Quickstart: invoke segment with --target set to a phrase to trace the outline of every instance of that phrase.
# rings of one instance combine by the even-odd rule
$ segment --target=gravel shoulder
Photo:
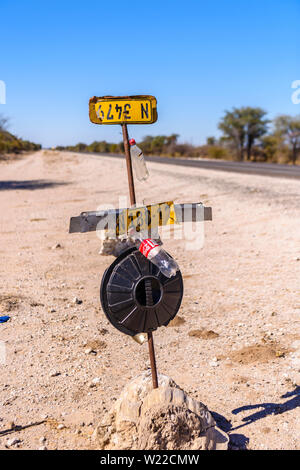
[[[300,449],[299,407],[300,403],[300,303],[299,290],[300,256],[299,248],[300,184],[295,180],[232,173],[149,162],[150,177],[147,184],[136,183],[137,200],[148,203],[172,200],[176,202],[202,202],[213,208],[213,221],[205,223],[205,242],[202,250],[192,251],[184,240],[165,240],[165,248],[178,260],[184,279],[185,292],[181,308],[173,325],[159,330],[154,335],[159,371],[173,378],[187,393],[201,401],[214,413],[220,427],[230,434],[232,449]],[[69,235],[69,218],[85,211],[118,204],[118,196],[128,196],[125,160],[51,151],[42,151],[11,162],[0,162],[1,173],[0,190],[1,212],[0,315],[10,315],[11,321],[0,325],[0,340],[6,349],[6,363],[0,366],[0,448],[40,449],[93,449],[91,435],[106,411],[110,409],[128,380],[149,367],[147,345],[141,346],[116,330],[108,323],[100,307],[99,288],[104,270],[115,258],[99,256],[100,241],[94,233]]]

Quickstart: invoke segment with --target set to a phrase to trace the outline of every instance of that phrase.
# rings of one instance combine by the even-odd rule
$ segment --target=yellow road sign
[[[123,210],[117,215],[115,232],[117,236],[128,233],[133,229],[137,232],[149,231],[163,225],[172,225],[177,222],[175,210],[173,201],[170,201],[162,203]]]
[[[126,233],[133,219],[128,219],[128,211],[130,211],[130,215],[136,215],[135,219],[134,228],[138,225],[137,220],[140,215],[138,212],[142,212],[143,222],[139,227],[139,231],[144,231],[147,227],[151,229],[166,224],[180,224],[183,222],[200,222],[212,220],[212,212],[210,207],[206,207],[201,203],[175,204],[172,201],[168,202],[135,208],[113,209],[97,211],[82,212],[79,216],[70,218],[69,233],[82,233],[100,230],[109,230],[113,233],[120,234]]]
[[[125,123],[130,124],[150,124],[156,122],[157,118],[157,103],[156,98],[150,95],[136,95],[138,96],[116,97],[109,96],[101,97],[94,97],[90,99],[89,106],[89,113],[91,122],[98,124],[121,124]]]

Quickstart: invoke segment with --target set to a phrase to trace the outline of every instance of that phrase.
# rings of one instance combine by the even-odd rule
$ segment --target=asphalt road
[[[234,172],[247,174],[251,174],[275,177],[286,178],[300,179],[300,166],[266,163],[242,162],[229,161],[207,160],[200,160],[180,158],[176,158],[153,156],[147,156],[146,159],[148,161],[167,164],[184,166],[195,167],[220,171]],[[122,155],[118,154],[100,154],[94,153],[92,154],[98,156],[102,155],[120,158],[126,158]]]

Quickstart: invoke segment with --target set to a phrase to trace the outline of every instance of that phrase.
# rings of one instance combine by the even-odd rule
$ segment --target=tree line
[[[279,115],[272,121],[268,119],[266,111],[258,107],[235,107],[231,110],[226,111],[218,124],[221,134],[220,138],[208,137],[205,145],[195,146],[188,143],[180,143],[178,134],[152,136],[147,134],[138,144],[146,155],[150,154],[173,157],[206,158],[246,161],[258,161],[280,163],[290,163],[295,164],[299,161],[300,145],[300,116]],[[7,131],[7,119],[0,116],[0,154],[39,150],[41,145],[22,140]],[[59,146],[55,149],[79,152],[108,153],[124,153],[123,142],[117,143],[111,143],[104,141],[95,141],[91,144],[79,143],[73,146]]]
[[[258,107],[234,107],[233,109],[225,112],[218,125],[222,137],[208,137],[205,145],[199,146],[178,142],[179,134],[153,136],[149,135],[144,137],[138,144],[145,154],[150,154],[174,157],[196,157],[245,161],[258,161],[280,163],[289,163],[296,164],[299,156],[300,148],[300,116],[280,115],[272,121],[268,119],[266,111]],[[90,144],[79,143],[75,146],[57,147],[58,150],[67,150],[79,152],[112,153],[120,153],[124,151],[123,143],[111,143],[104,141],[96,141]]]
[[[213,138],[208,140],[208,144],[214,145],[218,144],[225,149],[234,153],[236,159],[241,161],[246,160],[279,162],[280,163],[291,163],[296,164],[300,148],[300,116],[281,115],[277,117],[272,121],[266,118],[266,111],[258,107],[243,107],[239,108],[234,108],[230,111],[226,111],[218,126],[223,134],[217,143]]]
[[[0,116],[0,155],[10,154],[12,153],[17,154],[24,151],[35,151],[41,149],[41,145],[19,138],[12,134],[7,131],[8,119],[4,117]]]

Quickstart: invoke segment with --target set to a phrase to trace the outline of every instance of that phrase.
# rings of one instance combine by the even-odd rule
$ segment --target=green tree
[[[178,134],[171,134],[171,135],[166,137],[166,145],[172,145],[176,144],[179,136]]]
[[[295,116],[295,117],[287,115],[279,115],[275,120],[275,134],[283,138],[287,143],[291,149],[291,160],[293,164],[296,164],[298,153],[300,149],[300,116]]]
[[[86,149],[87,145],[84,143],[79,143],[74,147],[75,151],[79,152],[83,152],[87,150]]]
[[[244,107],[239,108],[235,108],[231,111],[226,111],[224,116],[219,123],[219,129],[223,131],[225,139],[233,144],[239,160],[244,160],[244,154],[246,150],[247,159],[250,160],[251,155],[251,151],[256,139],[261,137],[267,133],[269,120],[263,119],[267,113],[260,108]]]
[[[9,121],[10,120],[2,115],[0,115],[0,131],[7,130],[8,125]]]
[[[176,142],[177,136],[176,134],[171,135],[173,136],[168,137],[163,135],[155,136],[149,136],[149,135],[143,138],[143,139],[139,144],[139,145],[143,151],[147,154],[161,154],[165,150],[166,146],[172,142]]]
[[[250,160],[251,156],[251,151],[254,144],[255,140],[260,138],[266,134],[268,130],[268,125],[270,121],[268,119],[264,119],[266,112],[259,107],[255,108],[250,107],[246,107],[243,111],[244,119],[246,130],[247,142],[246,144],[247,160]]]
[[[223,132],[224,136],[224,140],[228,141],[232,143],[237,153],[237,157],[240,161],[244,159],[244,148],[246,136],[245,128],[242,113],[240,109],[235,108],[231,111],[226,111],[224,116],[221,120],[218,127]]]
[[[281,141],[280,137],[278,137],[274,135],[266,135],[268,136],[264,136],[261,140],[261,144],[263,152],[265,156],[265,160],[271,162],[276,162],[277,160],[276,155],[278,151]]]
[[[151,152],[155,154],[161,154],[163,151],[167,143],[167,137],[163,135],[159,135],[154,137],[151,143]]]
[[[139,142],[139,145],[144,153],[146,154],[150,154],[151,152],[151,144],[154,138],[154,137],[148,135],[144,137],[142,141]]]
[[[277,133],[273,133],[265,136],[261,139],[261,148],[263,152],[264,158],[265,161],[277,163],[288,163],[290,159],[290,151],[288,146],[282,137]]]
[[[212,136],[208,137],[207,136],[206,143],[209,147],[210,146],[216,145],[216,138]]]

